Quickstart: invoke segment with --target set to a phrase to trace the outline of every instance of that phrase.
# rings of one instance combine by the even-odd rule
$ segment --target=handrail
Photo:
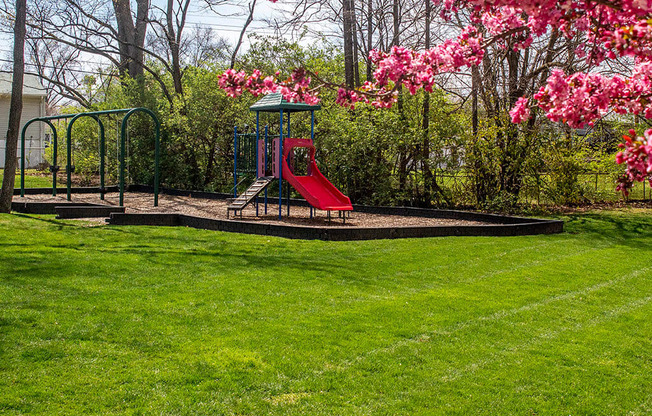
[[[237,197],[237,187],[243,183],[248,178],[245,176],[236,184],[232,187],[231,191],[235,192],[234,193],[234,197]]]

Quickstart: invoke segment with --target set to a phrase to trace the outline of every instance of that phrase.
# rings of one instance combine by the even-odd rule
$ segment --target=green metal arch
[[[123,206],[125,182],[124,180],[125,172],[125,147],[128,122],[132,115],[139,112],[143,112],[149,115],[152,119],[155,125],[155,167],[154,190],[154,207],[158,206],[159,180],[159,169],[160,147],[160,122],[156,116],[151,110],[141,107],[129,109],[123,118],[121,128],[121,140],[120,163],[120,173],[119,177],[120,195],[119,200],[120,206]]]
[[[67,181],[67,200],[71,201],[71,187],[72,139],[72,129],[76,120],[83,117],[89,117],[94,119],[98,124],[100,131],[100,176],[101,180],[100,191],[100,198],[104,200],[104,156],[105,134],[104,125],[98,116],[92,113],[77,113],[69,123],[67,129],[67,163],[66,167]]]
[[[23,127],[21,134],[21,197],[24,197],[24,193],[25,185],[24,187],[25,175],[25,137],[27,129],[30,125],[36,122],[43,122],[49,125],[52,131],[53,135],[54,148],[53,153],[53,196],[56,196],[56,182],[57,164],[56,166],[57,158],[57,133],[56,129],[52,123],[49,119],[35,118],[28,121]]]

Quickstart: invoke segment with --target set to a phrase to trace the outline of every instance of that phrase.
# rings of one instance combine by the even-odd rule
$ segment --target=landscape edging
[[[295,239],[338,241],[435,237],[448,236],[509,236],[547,234],[559,233],[563,231],[563,222],[556,220],[524,219],[529,222],[506,224],[474,225],[468,226],[420,226],[398,227],[357,227],[343,228],[257,223],[245,221],[212,219],[181,214],[143,213],[134,214],[112,213],[107,222],[113,225],[181,226],[218,231],[272,236]]]

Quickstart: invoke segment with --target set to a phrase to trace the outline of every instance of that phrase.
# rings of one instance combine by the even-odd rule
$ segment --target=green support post
[[[52,196],[56,196],[57,192],[56,186],[57,184],[57,177],[58,167],[57,162],[58,144],[58,140],[57,131],[51,121],[47,120],[46,123],[51,127],[53,134],[52,140],[53,146],[53,150],[52,157],[53,159],[51,168],[52,172]]]
[[[265,175],[266,175],[268,163],[268,127],[266,124],[265,128],[264,139],[264,168],[263,170]],[[268,211],[268,191],[266,186],[264,193],[265,209],[265,215],[267,215]]]
[[[104,174],[105,174],[105,130],[103,124],[98,117],[94,117],[99,124],[100,134],[99,140],[100,154],[100,199],[104,201],[105,178]]]
[[[124,201],[125,179],[124,177],[125,173],[125,163],[126,141],[126,135],[128,119],[127,116],[124,116],[121,125],[121,138],[119,158],[119,206],[124,206]]]
[[[25,136],[27,128],[30,123],[31,122],[27,122],[24,126],[21,133],[21,197],[24,197],[25,179]],[[7,157],[7,155],[4,156]]]
[[[155,166],[154,189],[154,206],[157,207],[158,206],[159,194],[160,170],[160,123],[158,119],[153,112],[150,112],[150,115],[155,123]]]
[[[67,200],[71,202],[71,167],[72,147],[71,142],[72,128],[76,120],[82,116],[78,114],[69,122],[66,135],[67,139],[66,140],[67,151],[66,174],[66,178]]]

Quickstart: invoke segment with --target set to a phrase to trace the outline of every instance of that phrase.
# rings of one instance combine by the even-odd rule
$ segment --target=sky
[[[220,16],[210,11],[205,11],[203,0],[194,0],[188,15],[188,28],[198,25],[202,27],[210,27],[214,29],[219,36],[227,40],[231,45],[235,45],[238,39],[241,30],[247,18],[248,10],[247,6],[250,0],[242,0],[242,6],[220,6],[217,10],[224,16]],[[291,1],[273,3],[268,0],[257,0],[254,15],[254,20],[247,29],[247,35],[253,33],[261,35],[274,35],[274,30],[267,25],[264,21],[276,18],[280,18],[284,9],[291,10],[292,5]],[[245,36],[240,53],[246,52],[249,46],[247,36]],[[162,7],[166,4],[166,0],[153,0],[152,3]],[[329,31],[328,25],[324,24],[323,31]]]
[[[219,36],[225,39],[232,45],[237,42],[240,32],[246,20],[248,11],[246,7],[246,1],[244,7],[225,6],[220,6],[217,10],[225,16],[219,16],[209,11],[204,11],[202,5],[202,1],[195,1],[191,10],[188,14],[188,27],[200,26],[213,28]],[[279,10],[281,6],[273,3],[267,0],[258,0],[256,6],[254,14],[254,20],[248,28],[247,33],[251,33],[255,32],[264,35],[273,35],[274,33],[263,20],[280,16]],[[247,50],[248,46],[248,41],[245,36],[243,47],[243,52]],[[154,0],[154,3],[164,3],[164,0]]]

